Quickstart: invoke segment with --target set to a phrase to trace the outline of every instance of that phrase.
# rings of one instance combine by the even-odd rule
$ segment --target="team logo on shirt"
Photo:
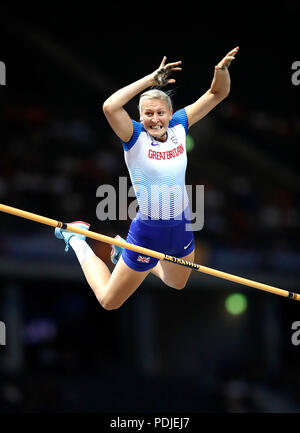
[[[151,142],[152,147],[153,146],[156,146],[160,143],[157,143]]]
[[[173,149],[173,150],[161,152],[152,150],[153,149],[149,149],[148,153],[148,157],[151,159],[162,160],[175,158],[179,156],[183,153],[184,153],[184,149],[182,144],[180,144],[180,145]]]
[[[177,136],[172,136],[170,139],[170,141],[174,143],[176,145],[178,145],[178,141],[176,137]]]
[[[139,255],[137,259],[137,261],[144,263],[149,263],[150,259],[150,257],[147,257]]]

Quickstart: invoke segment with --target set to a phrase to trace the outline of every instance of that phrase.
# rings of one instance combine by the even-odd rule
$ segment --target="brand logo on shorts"
[[[137,261],[144,263],[149,263],[150,259],[150,257],[147,257],[139,255],[137,259]]]
[[[187,244],[189,245],[184,246],[184,249],[187,249],[192,242],[192,240]]]

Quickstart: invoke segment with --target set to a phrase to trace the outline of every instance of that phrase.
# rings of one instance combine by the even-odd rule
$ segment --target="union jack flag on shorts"
[[[144,263],[149,263],[150,259],[150,257],[147,257],[139,255],[137,259],[137,261]]]

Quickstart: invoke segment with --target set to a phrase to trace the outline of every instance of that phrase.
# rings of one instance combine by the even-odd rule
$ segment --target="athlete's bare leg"
[[[183,289],[188,281],[192,269],[164,261],[159,261],[156,266],[152,268],[151,272],[158,277],[167,285],[173,288],[178,289]],[[194,255],[195,249],[189,255],[180,258],[185,260],[193,262],[194,260]]]
[[[81,265],[87,281],[94,292],[98,300],[103,307],[108,310],[117,309],[131,296],[144,280],[151,270],[140,272],[132,269],[128,267],[121,257],[111,274],[107,266],[101,259],[94,255],[88,257]]]

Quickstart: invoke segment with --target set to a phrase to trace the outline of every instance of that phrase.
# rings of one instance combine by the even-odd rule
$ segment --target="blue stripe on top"
[[[169,123],[169,126],[170,128],[175,126],[179,124],[182,124],[184,127],[186,134],[188,133],[188,119],[185,108],[183,108],[175,112],[172,118]]]
[[[145,132],[145,130],[142,123],[140,122],[136,122],[135,120],[131,119],[133,124],[133,133],[129,141],[127,142],[125,142],[121,140],[122,143],[125,151],[128,151],[136,142],[140,134],[144,129]]]

